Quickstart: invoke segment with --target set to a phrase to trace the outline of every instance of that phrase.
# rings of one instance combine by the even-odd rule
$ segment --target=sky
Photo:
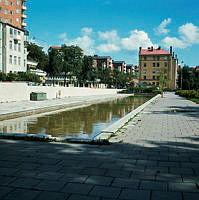
[[[179,62],[194,67],[199,65],[199,0],[109,0],[41,0],[27,0],[27,28],[30,33],[29,39],[39,45],[43,46],[45,50],[52,46],[59,46],[63,44],[70,45],[77,45],[81,47],[86,55],[93,55],[110,56],[115,60],[124,61],[128,64],[132,64],[137,65],[138,61],[138,51],[139,47],[145,48],[153,46],[156,47],[160,46],[166,50],[172,45],[175,52],[179,58]]]

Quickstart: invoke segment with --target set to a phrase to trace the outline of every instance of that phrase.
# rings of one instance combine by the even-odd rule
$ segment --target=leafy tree
[[[38,62],[37,68],[42,70],[46,70],[46,69],[48,65],[48,55],[43,51],[43,47],[41,47],[37,45],[34,43],[29,43],[27,47],[28,52],[29,52],[27,57],[29,60],[33,60],[37,62]]]
[[[96,80],[97,76],[97,71],[98,70],[94,69],[93,64],[93,60],[92,56],[86,56],[86,54],[83,58],[82,69],[81,78],[80,76],[81,81],[86,82],[86,81],[90,81],[94,82]]]
[[[169,81],[168,78],[168,72],[166,68],[162,68],[160,71],[159,84],[161,92],[161,96],[163,97],[163,93],[165,87],[166,89],[168,86]]]
[[[63,65],[62,72],[64,72],[65,80],[68,73],[70,78],[70,80],[72,76],[76,76],[79,81],[81,78],[82,67],[83,55],[83,51],[80,47],[76,46],[70,46],[62,45],[63,59]]]
[[[6,77],[7,78],[5,73],[1,72],[0,73],[0,81],[6,81]]]
[[[98,76],[101,81],[101,83],[107,84],[109,88],[113,85],[113,73],[111,69],[110,68],[106,68],[106,69],[101,70],[98,72]]]
[[[46,68],[46,72],[53,78],[53,86],[54,84],[54,79],[56,75],[60,75],[62,71],[63,63],[63,55],[62,51],[55,49],[52,48],[49,52],[49,64],[47,70]]]

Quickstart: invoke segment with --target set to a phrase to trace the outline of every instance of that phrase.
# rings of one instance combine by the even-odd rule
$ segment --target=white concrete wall
[[[47,98],[49,99],[60,98],[78,96],[99,95],[112,94],[116,94],[118,90],[114,89],[101,89],[87,88],[67,87],[61,87],[55,86],[57,87],[49,86],[29,86],[25,83],[6,83],[0,82],[0,102],[25,101],[30,100],[30,93],[33,92],[43,92],[47,93]]]

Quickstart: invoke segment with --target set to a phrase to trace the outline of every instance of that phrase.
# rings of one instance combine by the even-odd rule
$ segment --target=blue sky
[[[109,55],[115,60],[123,60],[127,63],[137,64],[138,60],[138,50],[139,46],[146,48],[149,46],[160,46],[165,49],[169,49],[169,46],[172,45],[179,58],[179,62],[184,61],[184,63],[190,66],[194,66],[199,65],[199,0],[139,0],[60,0],[56,1],[52,0],[35,0],[33,1],[27,0],[27,22],[30,33],[30,39],[36,38],[35,42],[43,46],[47,49],[50,46],[55,46],[63,44],[72,45],[77,45],[81,47],[87,55]]]

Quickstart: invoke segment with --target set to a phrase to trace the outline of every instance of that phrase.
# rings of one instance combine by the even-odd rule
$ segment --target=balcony
[[[22,26],[25,27],[28,25],[24,22],[22,22]]]
[[[22,10],[25,10],[23,11],[27,10],[27,7],[25,5],[22,5]]]
[[[27,18],[27,15],[23,14],[22,13],[22,18],[25,19]]]

